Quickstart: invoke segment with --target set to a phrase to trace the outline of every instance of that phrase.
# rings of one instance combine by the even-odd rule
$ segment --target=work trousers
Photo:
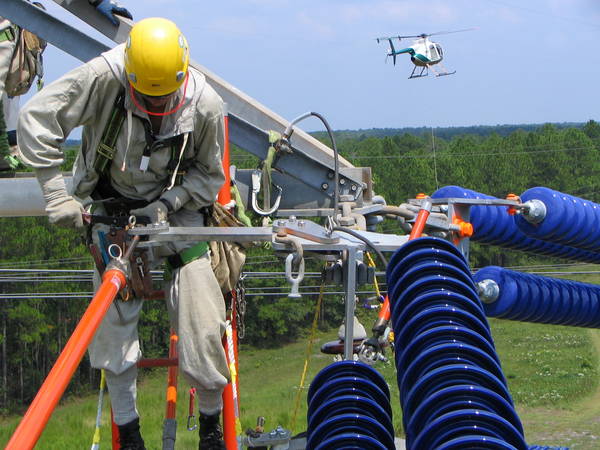
[[[222,408],[222,392],[230,377],[225,354],[221,341],[225,330],[225,303],[219,286],[211,267],[210,256],[207,254],[173,271],[171,280],[165,283],[165,293],[171,326],[178,336],[179,369],[189,384],[197,389],[199,409],[202,413],[212,415],[220,412]],[[114,304],[109,309],[90,346],[89,351],[92,367],[105,370],[115,421],[119,426],[139,417],[136,405],[136,393],[137,363],[141,357],[137,326],[143,300],[133,299],[126,302],[118,300],[121,318]],[[203,226],[203,218],[200,213],[180,209],[168,219],[172,226]],[[162,246],[153,254],[159,257],[181,251],[184,244]],[[186,243],[189,247],[195,243]]]

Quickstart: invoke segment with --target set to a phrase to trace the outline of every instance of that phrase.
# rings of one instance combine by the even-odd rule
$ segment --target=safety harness
[[[100,201],[108,214],[113,216],[128,215],[131,209],[141,208],[152,202],[141,200],[136,200],[123,197],[111,184],[109,172],[117,150],[116,143],[127,114],[124,104],[125,98],[125,90],[121,90],[117,96],[109,119],[105,127],[96,152],[94,167],[99,176],[99,180],[92,196],[94,200]],[[168,180],[174,180],[173,185],[179,185],[183,182],[183,178],[193,161],[192,159],[181,160],[182,153],[185,151],[183,134],[166,139],[157,140],[153,133],[149,121],[143,121],[146,144],[143,152],[141,169],[145,170],[153,151],[170,146],[171,154],[167,166]],[[170,279],[173,271],[205,255],[208,250],[208,242],[200,242],[194,246],[168,257],[166,262],[165,279]]]
[[[16,38],[16,34],[14,29],[12,27],[8,27],[6,28],[0,32],[0,42],[3,42],[8,40],[12,41]]]
[[[100,142],[97,149],[94,164],[94,168],[101,177],[107,176],[116,152],[116,143],[121,129],[127,115],[124,105],[125,95],[125,91],[123,88],[117,96],[112,112],[103,132]],[[169,146],[171,150],[170,160],[167,165],[167,170],[170,180],[175,173],[175,180],[174,185],[179,185],[183,182],[183,177],[192,163],[192,159],[184,160],[180,161],[180,153],[184,151],[182,147],[183,141],[183,135],[174,136],[167,139],[157,140],[152,132],[150,122],[143,121],[145,135],[146,145],[143,152],[142,170],[146,170],[152,151]]]

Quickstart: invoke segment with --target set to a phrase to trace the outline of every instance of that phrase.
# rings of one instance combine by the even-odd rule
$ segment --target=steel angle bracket
[[[273,234],[271,227],[168,227],[164,229],[149,227],[135,227],[128,232],[133,235],[149,236],[149,241],[140,242],[140,246],[146,247],[162,245],[168,242],[180,242],[219,241],[243,243],[264,242],[271,242]]]
[[[294,218],[287,219],[277,219],[273,224],[273,230],[276,234],[281,232],[311,241],[322,244],[330,245],[339,243],[340,239],[340,236],[334,232],[330,232],[323,227],[311,221],[305,220],[301,220]]]
[[[24,0],[1,0],[0,5],[0,16],[4,17],[37,35],[57,47],[84,62],[88,61],[101,53],[110,49],[110,47],[75,28],[54,17],[49,13]],[[74,2],[79,4],[82,10],[89,16],[95,16],[96,21],[105,21],[107,29],[113,29],[112,25],[105,19],[101,18],[95,8],[86,2]],[[56,2],[62,5],[63,2]]]
[[[502,206],[522,207],[521,203],[515,200],[502,199],[496,198],[489,199],[481,198],[483,199],[469,198],[457,198],[452,197],[448,198],[427,198],[434,206],[452,204],[475,205]],[[411,199],[410,202],[414,204],[420,205],[422,201],[421,199]]]

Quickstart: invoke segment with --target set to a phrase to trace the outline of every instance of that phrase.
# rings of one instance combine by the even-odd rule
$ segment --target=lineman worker
[[[17,144],[15,128],[19,106],[19,97],[7,97],[5,90],[5,84],[19,35],[19,28],[15,26],[7,19],[0,17],[0,114],[4,114],[4,125],[0,127],[0,171],[15,169],[18,165],[18,161],[12,154]],[[114,0],[88,0],[99,12],[115,26],[119,24],[116,15],[132,19],[132,16],[128,10],[120,5]]]
[[[34,168],[43,193],[50,223],[81,229],[84,206],[93,203],[101,213],[146,216],[156,223],[166,219],[174,226],[203,226],[204,218],[199,209],[213,204],[224,179],[221,157],[224,138],[223,103],[201,73],[190,66],[187,41],[174,23],[164,18],[148,18],[134,25],[126,42],[68,73],[39,92],[23,107],[18,125],[18,135],[23,161]],[[199,393],[200,449],[225,449],[219,420],[223,392],[230,375],[221,341],[225,328],[225,303],[211,266],[205,243],[171,243],[156,253],[167,258],[173,277],[165,288],[171,323],[178,335],[179,369]],[[111,306],[89,349],[92,367],[105,369],[115,422],[119,427],[122,449],[144,449],[136,406],[136,364],[141,355],[136,331],[142,300],[118,301],[120,311]],[[59,167],[65,157],[60,147],[71,130],[83,124],[82,146],[75,162],[72,193],[67,192]],[[114,147],[102,137],[114,113],[120,110],[124,121],[116,129]]]

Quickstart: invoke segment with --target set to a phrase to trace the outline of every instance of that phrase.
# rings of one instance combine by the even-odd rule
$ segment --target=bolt
[[[350,191],[355,191],[357,190],[357,186],[353,184],[350,189],[352,190]]]
[[[323,183],[322,183],[321,187],[323,190],[327,190],[329,186],[329,184],[325,182]]]
[[[339,182],[340,185],[344,185],[346,182],[347,181],[343,178],[342,177],[339,181]]]
[[[303,220],[299,220],[298,222],[298,226],[300,227],[304,227],[305,223],[305,221]]]

